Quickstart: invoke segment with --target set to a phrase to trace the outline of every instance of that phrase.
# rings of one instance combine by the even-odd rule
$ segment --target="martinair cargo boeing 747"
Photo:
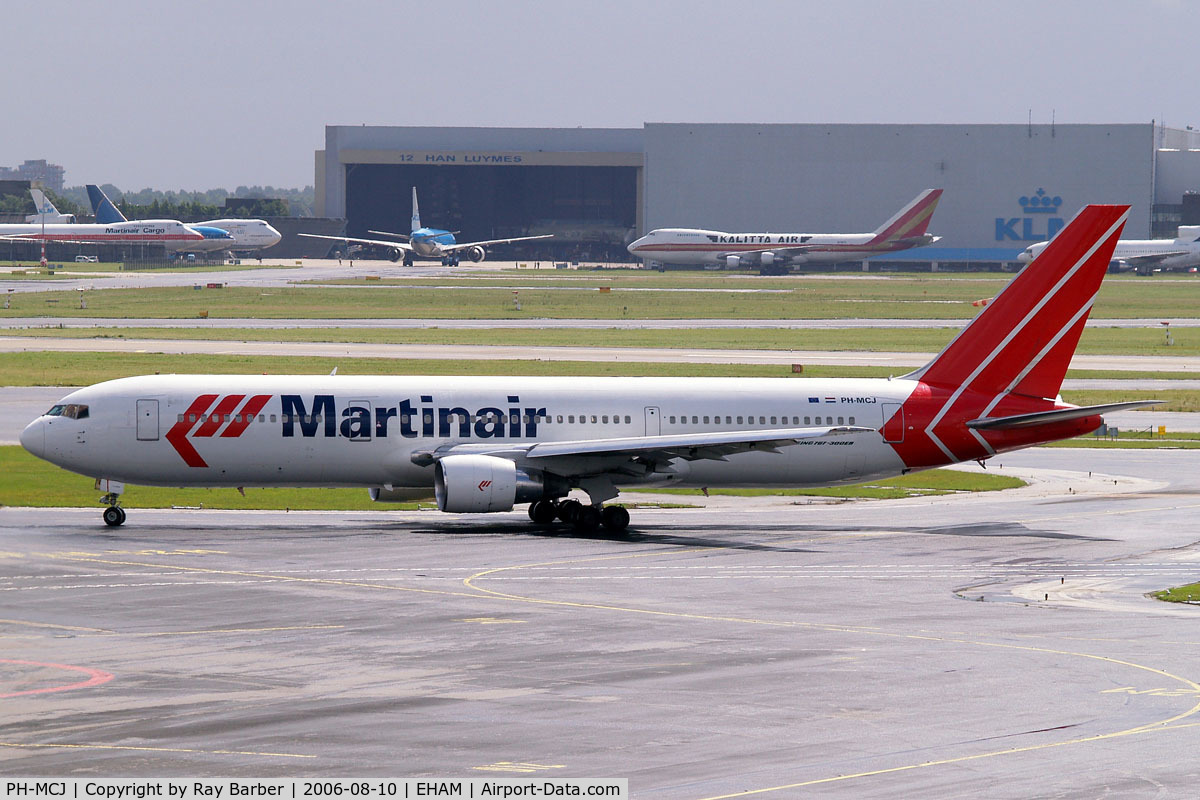
[[[656,229],[633,242],[626,249],[648,263],[699,265],[713,265],[733,269],[741,267],[758,267],[762,274],[785,274],[793,264],[829,264],[855,260],[932,244],[940,238],[927,233],[927,228],[942,193],[942,189],[930,189],[923,192],[873,232],[860,234],[736,233],[697,229],[673,228]]]
[[[621,505],[602,506],[628,485],[735,486],[815,486],[853,483],[961,462],[1094,431],[1106,411],[1149,402],[1077,407],[1058,400],[1061,383],[1129,211],[1127,206],[1087,206],[929,365],[896,379],[412,377],[179,375],[134,377],[109,381],[72,392],[22,431],[21,442],[28,451],[64,468],[96,478],[107,490],[103,520],[113,527],[126,521],[119,500],[125,482],[167,486],[242,487],[248,486],[365,487],[378,502],[434,495],[445,512],[506,512],[525,502],[535,524],[563,520],[583,529],[625,530],[630,516]],[[573,488],[583,490],[590,502],[564,499]]]

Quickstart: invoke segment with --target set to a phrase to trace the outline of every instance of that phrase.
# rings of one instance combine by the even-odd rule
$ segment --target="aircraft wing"
[[[324,235],[304,233],[298,233],[299,237],[322,239],[347,243],[369,245],[384,247],[402,250],[412,250],[411,245],[403,242],[349,237]]]
[[[1176,250],[1122,258],[1116,259],[1132,268],[1145,267],[1151,267],[1171,258],[1188,254],[1189,250]]]
[[[541,239],[552,238],[554,234],[547,234],[543,235],[530,236],[459,243],[452,245],[442,245],[441,250],[451,252],[475,246],[483,246]]]
[[[30,233],[28,234],[12,234],[0,236],[0,241],[8,241],[29,243],[35,241],[39,241],[43,239],[48,242],[63,242],[83,244],[103,244],[112,243],[112,239],[94,239],[84,236],[61,234],[47,234],[43,237],[41,233]]]
[[[427,465],[451,455],[493,455],[548,468],[560,474],[575,475],[622,471],[622,466],[630,462],[657,462],[680,458],[687,460],[711,459],[722,460],[729,454],[748,451],[777,452],[778,447],[809,439],[830,438],[874,430],[857,426],[824,426],[755,430],[748,430],[550,442],[504,446],[497,444],[458,444],[413,454],[414,463]]]

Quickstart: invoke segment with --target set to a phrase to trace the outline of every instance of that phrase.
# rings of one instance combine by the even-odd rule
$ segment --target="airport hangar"
[[[929,231],[944,238],[934,245],[870,261],[873,266],[1012,268],[1018,252],[1054,233],[1086,203],[1129,203],[1133,207],[1123,238],[1171,238],[1180,224],[1200,224],[1200,132],[1150,124],[968,125],[646,123],[641,129],[440,128],[436,127],[327,126],[325,149],[315,153],[316,215],[345,218],[348,236],[369,236],[368,230],[408,232],[412,186],[418,187],[422,224],[461,232],[460,240],[555,233],[551,241],[493,248],[492,258],[629,261],[625,244],[658,227],[695,227],[738,232],[865,232],[875,229],[924,188],[945,189]]]

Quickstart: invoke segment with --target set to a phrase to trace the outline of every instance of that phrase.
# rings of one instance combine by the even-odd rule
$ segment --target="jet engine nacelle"
[[[473,262],[481,262],[486,258],[486,253],[483,247],[479,246],[473,246],[466,249],[465,252],[466,257]]]
[[[428,488],[393,488],[373,487],[368,490],[371,500],[375,502],[411,502],[430,499],[431,493]]]
[[[741,262],[741,257],[735,255],[725,256],[725,266],[729,269],[737,269]]]
[[[765,266],[771,266],[775,261],[775,254],[770,251],[760,253],[760,263]]]
[[[457,455],[444,457],[435,466],[435,497],[440,510],[453,513],[494,512],[509,511],[516,502],[531,502],[542,498],[545,494],[544,478],[541,473],[527,473],[518,469],[513,461],[500,457],[481,455]]]
[[[404,255],[404,251],[399,248],[391,248],[388,252],[389,259],[393,262],[398,262],[402,259]]]

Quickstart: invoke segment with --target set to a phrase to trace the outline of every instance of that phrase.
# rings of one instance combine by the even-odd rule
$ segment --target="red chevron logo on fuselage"
[[[273,395],[255,395],[241,405],[246,395],[229,395],[222,400],[208,413],[219,395],[206,394],[198,397],[193,401],[177,423],[166,433],[165,438],[190,467],[204,468],[208,465],[188,439],[189,434],[197,438],[214,436],[221,427],[226,426],[219,438],[236,438],[241,436],[255,416],[259,414]],[[198,429],[191,433],[193,428],[198,425]]]

